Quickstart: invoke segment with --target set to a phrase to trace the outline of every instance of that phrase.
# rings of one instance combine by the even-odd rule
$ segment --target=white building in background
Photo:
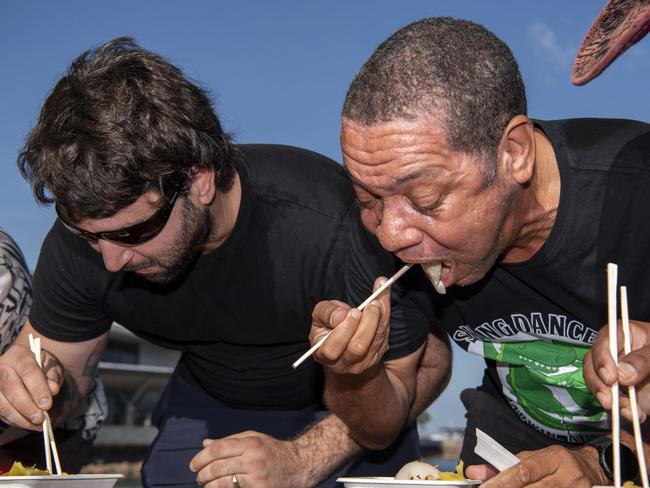
[[[98,370],[106,391],[109,409],[108,417],[95,442],[96,447],[111,446],[148,447],[158,431],[151,424],[151,413],[180,355],[177,351],[173,351],[156,346],[136,336],[119,324],[113,324],[109,336],[109,342],[100,362]]]

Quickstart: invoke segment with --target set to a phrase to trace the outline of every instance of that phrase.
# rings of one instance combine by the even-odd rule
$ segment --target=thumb
[[[312,326],[323,328],[333,328],[345,319],[350,308],[348,305],[340,301],[334,300],[320,302],[316,305],[312,313]]]
[[[495,468],[488,464],[483,464],[479,465],[472,465],[465,468],[465,476],[470,479],[485,481],[495,476],[498,472]]]

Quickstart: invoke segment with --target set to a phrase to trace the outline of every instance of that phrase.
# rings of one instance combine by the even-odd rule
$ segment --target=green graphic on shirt
[[[565,343],[541,341],[523,341],[498,343],[484,342],[484,356],[500,363],[499,367],[509,367],[506,377],[507,385],[503,385],[507,396],[514,400],[527,415],[542,427],[553,431],[574,434],[602,429],[602,422],[606,418],[603,409],[587,388],[582,373],[583,360],[589,347]]]

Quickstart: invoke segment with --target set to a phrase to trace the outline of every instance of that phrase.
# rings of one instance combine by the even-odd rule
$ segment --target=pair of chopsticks
[[[54,474],[52,467],[52,455],[54,459],[57,475],[62,474],[62,471],[59,458],[50,418],[48,412],[44,411],[44,419],[42,428],[47,470],[52,474]],[[30,332],[29,337],[30,350],[34,355],[39,367],[42,368],[41,345],[41,340],[39,337],[35,338]]]
[[[411,263],[404,266],[385,282],[374,292],[360,305],[356,308],[361,311],[403,275],[407,271],[414,265]],[[321,346],[333,331],[335,329],[332,329],[291,365],[294,370],[317,350],[321,347]]]
[[[616,291],[618,266],[612,263],[608,263],[607,269],[608,311],[609,338],[610,354],[618,367],[618,356],[617,295]],[[618,381],[611,386],[612,396],[612,427],[614,478],[614,487],[621,488],[620,453],[620,419],[619,386]],[[635,386],[629,386],[628,390],[631,406],[635,444],[643,488],[649,487],[638,412]],[[625,286],[620,286],[621,315],[623,330],[625,354],[629,354],[631,350],[631,337],[627,298],[627,290]]]

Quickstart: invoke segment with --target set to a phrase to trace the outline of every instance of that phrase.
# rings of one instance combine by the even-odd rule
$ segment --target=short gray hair
[[[473,22],[445,17],[433,17],[413,22],[396,32],[378,47],[352,81],[343,106],[343,117],[359,124],[368,125],[400,119],[412,120],[429,116],[441,118],[446,127],[446,142],[453,149],[479,154],[494,167],[485,168],[489,182],[493,179],[496,172],[494,157],[504,128],[514,115],[527,115],[525,88],[516,60],[507,45],[486,28]]]

